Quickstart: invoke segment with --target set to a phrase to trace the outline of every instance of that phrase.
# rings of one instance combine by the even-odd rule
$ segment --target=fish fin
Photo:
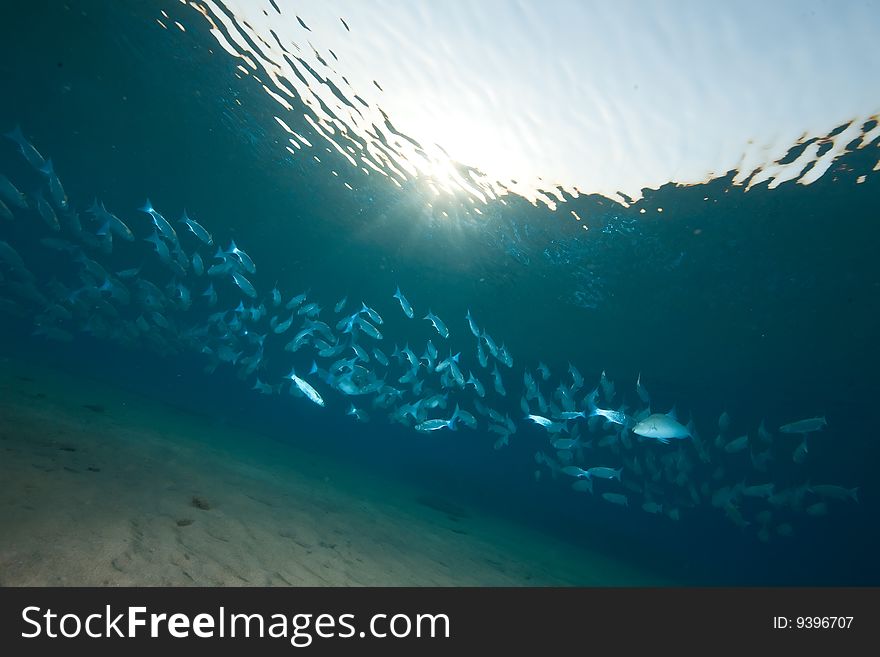
[[[26,140],[21,129],[20,124],[16,124],[13,129],[5,133],[4,132],[4,136],[13,141],[20,144],[21,142]]]

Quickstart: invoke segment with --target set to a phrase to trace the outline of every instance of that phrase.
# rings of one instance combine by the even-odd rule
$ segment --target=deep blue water
[[[0,9],[0,75],[5,101],[0,104],[0,129],[19,124],[44,155],[51,155],[73,205],[85,209],[97,195],[143,238],[149,221],[137,209],[147,196],[175,217],[184,206],[224,244],[232,237],[258,263],[255,284],[264,296],[276,282],[286,298],[303,291],[330,308],[342,296],[366,301],[384,315],[385,342],[409,342],[419,355],[432,332],[428,322],[406,320],[391,295],[398,284],[421,314],[429,307],[450,324],[452,351],[474,351],[463,313],[468,309],[514,355],[513,382],[541,359],[559,376],[572,361],[593,387],[603,369],[629,399],[639,372],[658,409],[692,413],[704,441],[711,442],[723,409],[734,419],[733,435],[822,414],[830,426],[810,444],[809,461],[800,468],[790,461],[774,466],[772,478],[779,488],[813,482],[859,487],[859,504],[832,504],[828,517],[795,516],[795,537],[758,542],[754,526],[742,531],[711,505],[683,510],[679,522],[572,493],[564,477],[535,479],[534,452],[547,449],[544,430],[521,422],[507,449],[493,450],[494,436],[481,429],[424,435],[380,417],[362,425],[343,415],[349,400],[329,393],[325,410],[298,398],[260,396],[226,364],[206,374],[204,357],[190,351],[162,357],[78,332],[70,344],[33,337],[33,312],[2,319],[3,348],[112,381],[214,419],[236,424],[419,484],[464,504],[482,504],[497,512],[697,584],[879,584],[876,414],[880,285],[877,214],[876,144],[842,156],[816,184],[744,189],[731,185],[732,174],[704,185],[651,191],[629,210],[597,196],[566,201],[592,228],[588,232],[522,200],[488,206],[492,222],[446,222],[417,213],[408,192],[362,174],[322,151],[322,162],[286,156],[270,102],[253,80],[233,77],[234,61],[208,52],[216,43],[194,20],[184,41],[155,27],[154,11],[137,3],[81,2],[28,4]],[[73,277],[71,266],[38,245],[47,228],[34,214],[29,222],[0,223],[0,237],[16,248],[41,282]],[[0,170],[27,193],[44,183],[6,141],[0,149]],[[279,382],[292,365],[307,369],[312,357],[273,350],[262,379]],[[146,245],[117,243],[107,261],[119,269],[149,260]],[[343,194],[332,170],[344,170],[355,191]],[[663,221],[644,218],[638,210],[663,207]],[[748,473],[746,460],[730,465],[731,476]],[[519,413],[517,393],[507,410]],[[443,358],[448,346],[434,334]]]

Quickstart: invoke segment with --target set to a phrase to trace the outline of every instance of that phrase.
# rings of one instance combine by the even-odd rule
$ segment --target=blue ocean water
[[[23,277],[7,256],[0,269],[3,350],[121,383],[126,388],[309,448],[468,503],[697,584],[878,584],[875,466],[880,462],[872,424],[877,390],[880,272],[876,259],[877,142],[841,155],[828,173],[811,185],[734,186],[734,172],[701,185],[661,187],[628,208],[596,194],[564,199],[590,229],[515,195],[487,204],[480,219],[454,200],[438,200],[429,213],[411,189],[350,166],[342,155],[318,144],[318,159],[291,154],[260,82],[234,73],[239,61],[217,53],[217,43],[192,7],[168,3],[166,22],[184,21],[186,38],[157,26],[156,7],[95,1],[76,4],[34,3],[4,8],[1,128],[21,127],[28,140],[52,161],[86,233],[103,228],[85,212],[96,197],[132,229],[136,241],[77,240],[60,204],[52,204],[62,228],[55,232],[35,209],[37,192],[51,198],[46,180],[7,138],[0,149],[0,172],[26,194],[28,207],[0,222],[0,238],[19,254],[34,280]],[[365,303],[382,315],[382,341],[357,338],[369,350],[377,343],[394,364],[386,370],[373,357],[361,367],[401,393],[376,406],[376,394],[348,396],[321,373],[351,351],[323,359],[315,342],[295,354],[283,349],[305,320],[270,301],[275,286],[283,301],[306,291],[337,340],[351,339],[336,323]],[[531,414],[551,417],[566,409],[557,386],[572,388],[571,363],[586,379],[572,409],[589,411],[587,396],[604,375],[615,383],[615,394],[600,393],[605,407],[624,408],[632,420],[609,448],[597,443],[622,427],[581,420],[566,420],[563,435],[593,442],[581,450],[554,450],[554,435],[524,418],[524,370],[537,380],[543,401],[528,399]],[[485,398],[423,366],[425,387],[417,392],[397,380],[410,369],[391,352],[408,344],[420,358],[429,339],[439,350],[430,367],[459,351],[462,374],[475,373],[489,391]],[[659,444],[630,431],[646,407],[636,393],[637,377],[650,393],[652,413],[676,409],[682,425],[691,417],[701,439]],[[198,250],[209,268],[232,239],[256,262],[256,273],[237,268],[258,290],[252,299],[226,275],[213,278],[193,273],[190,257]],[[188,260],[183,272],[162,263],[146,239],[153,231],[149,215],[138,210],[147,198],[174,224]],[[567,462],[623,469],[620,484],[595,478],[593,495],[570,489],[577,479],[560,471]],[[465,312],[513,356],[513,368],[490,355],[482,368]],[[786,422],[824,416],[828,426],[808,436],[808,453],[800,463],[792,457],[802,438],[777,431]],[[478,426],[420,433],[413,426],[429,417],[449,419],[456,404],[475,415]],[[122,302],[109,290],[90,292],[105,283],[79,257],[80,252],[112,273],[141,307]],[[417,418],[389,419],[401,406],[434,395],[447,398],[445,406]],[[511,418],[516,430],[502,446],[474,399]],[[291,366],[324,396],[324,408],[288,393]],[[206,248],[176,220],[184,209],[212,233],[216,244]],[[157,308],[144,303],[136,280],[152,281],[163,296]],[[858,502],[814,491],[823,484],[858,490]],[[743,488],[771,482],[780,500],[742,494]],[[447,323],[448,340],[421,318],[430,309]],[[399,286],[416,310],[408,319],[392,295]],[[283,386],[280,394],[263,395],[252,389],[256,380]],[[209,308],[201,295],[210,280],[218,292],[218,306]],[[250,326],[235,308],[267,308]],[[269,319],[295,321],[290,333],[274,334]],[[364,424],[345,414],[352,402],[371,416]],[[724,450],[731,438],[750,435],[745,451]],[[493,392],[492,367],[503,375],[507,396]],[[628,496],[627,509],[601,498],[602,491]],[[190,308],[177,303],[178,282],[193,296]],[[305,119],[289,126],[319,144]],[[757,431],[762,420],[773,435],[763,443]],[[716,443],[722,412],[731,426]],[[641,507],[652,500],[664,510],[652,514]],[[538,374],[539,362],[552,372],[546,383]],[[767,466],[754,465],[762,452],[773,457]],[[138,315],[148,319],[148,329],[134,329]],[[231,348],[235,363],[221,356],[222,346]],[[117,273],[141,267],[131,279]]]

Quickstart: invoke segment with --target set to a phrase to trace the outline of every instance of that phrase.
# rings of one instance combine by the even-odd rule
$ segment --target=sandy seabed
[[[664,585],[672,581],[506,520],[425,497],[424,491],[383,479],[271,439],[218,425],[155,400],[120,391],[103,383],[6,359],[0,362],[0,586],[129,586],[203,585],[358,586],[453,586]]]

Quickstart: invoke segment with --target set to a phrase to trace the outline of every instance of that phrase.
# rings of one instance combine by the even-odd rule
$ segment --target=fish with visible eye
[[[690,437],[691,433],[685,426],[681,424],[675,419],[667,414],[656,413],[637,423],[632,429],[633,433],[643,437],[653,439],[663,444],[667,444],[673,439],[682,439]]]
[[[429,432],[445,428],[449,428],[451,430],[455,430],[455,423],[458,418],[455,414],[448,420],[436,419],[427,420],[416,425],[415,429],[422,432]]]
[[[252,298],[256,298],[257,292],[255,288],[251,282],[241,274],[238,272],[232,272],[232,277],[236,285],[248,296]]]
[[[393,298],[397,299],[404,313],[408,318],[412,319],[414,316],[414,312],[412,307],[408,301],[400,290],[399,286],[398,286],[394,295],[393,294]]]

